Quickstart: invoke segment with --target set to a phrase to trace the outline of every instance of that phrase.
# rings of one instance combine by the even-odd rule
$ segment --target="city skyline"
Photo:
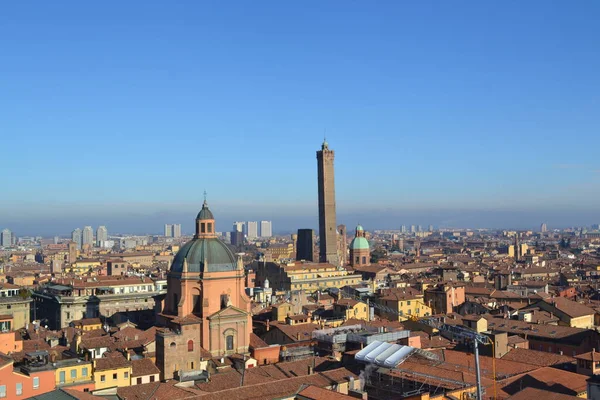
[[[147,4],[141,16],[136,5],[121,5],[119,16],[92,5],[41,5],[33,10],[16,3],[2,7],[10,21],[0,25],[0,40],[8,60],[0,69],[9,77],[0,86],[11,97],[2,103],[5,115],[0,124],[4,144],[19,151],[5,153],[5,162],[16,168],[5,176],[5,186],[12,188],[0,198],[0,225],[22,234],[67,234],[76,226],[106,224],[115,232],[159,232],[160,226],[170,221],[182,224],[183,232],[193,231],[186,221],[202,201],[202,191],[207,188],[211,203],[226,212],[218,229],[225,231],[232,221],[271,219],[281,232],[316,226],[314,160],[310,155],[325,134],[336,151],[336,196],[339,221],[353,227],[359,221],[367,228],[390,228],[404,224],[534,229],[544,220],[551,227],[592,224],[599,219],[600,169],[595,152],[600,140],[594,130],[600,123],[597,109],[600,59],[594,49],[598,31],[594,18],[600,6],[592,2],[574,7],[537,2],[509,5],[472,3],[464,9],[441,4],[435,7],[388,2],[376,5],[331,2],[314,9],[293,4],[225,9],[187,2],[176,7]],[[268,154],[261,163],[245,163],[244,170],[221,161],[251,154]],[[165,132],[169,145],[178,149],[178,163],[152,164],[165,155]],[[62,155],[85,150],[106,160],[101,163],[81,163],[79,158]],[[186,171],[207,169],[201,186],[181,181]],[[261,179],[277,182],[276,190],[255,190]],[[185,194],[158,188],[160,182],[186,187]],[[369,191],[356,191],[355,181],[370,181]],[[199,145],[211,148],[197,164]],[[58,231],[44,233],[42,224]],[[114,179],[124,173],[132,179]]]

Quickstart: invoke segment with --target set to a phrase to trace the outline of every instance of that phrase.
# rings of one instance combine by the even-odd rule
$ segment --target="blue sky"
[[[319,1],[161,2],[147,1],[86,3],[61,1],[4,3],[0,5],[0,134],[4,169],[0,209],[0,225],[24,233],[68,232],[76,225],[106,223],[112,231],[155,232],[166,222],[182,222],[190,228],[205,188],[223,230],[235,219],[273,219],[275,231],[316,225],[316,151],[325,135],[336,152],[336,185],[340,221],[353,226],[358,220],[369,229],[415,223],[458,226],[533,227],[545,220],[551,226],[599,223],[600,167],[598,160],[600,113],[600,3],[592,1],[571,2],[523,1],[489,2]]]

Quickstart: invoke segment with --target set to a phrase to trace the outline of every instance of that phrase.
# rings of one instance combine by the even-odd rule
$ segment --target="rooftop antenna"
[[[207,193],[205,189],[203,193],[204,198],[204,202],[206,205],[207,199]]]

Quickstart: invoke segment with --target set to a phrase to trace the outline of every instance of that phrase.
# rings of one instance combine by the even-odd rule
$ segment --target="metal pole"
[[[474,344],[474,348],[475,364],[476,373],[477,395],[477,399],[479,400],[483,400],[481,381],[480,371],[479,360],[478,343],[477,339],[473,339]]]

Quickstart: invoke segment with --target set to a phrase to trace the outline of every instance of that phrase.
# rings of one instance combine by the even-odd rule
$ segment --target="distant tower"
[[[270,221],[261,221],[260,224],[260,237],[267,238],[272,237],[272,222]]]
[[[547,225],[546,223],[542,223],[540,228],[540,232],[542,233],[546,233],[547,231]]]
[[[106,227],[104,226],[100,226],[97,228],[96,235],[96,243],[97,247],[99,247],[103,246],[103,242],[107,241],[108,239],[108,232]]]
[[[328,144],[325,140],[322,144],[321,150],[317,151],[318,169],[318,189],[319,211],[319,232],[320,242],[319,261],[329,263],[339,267],[340,264],[337,251],[336,220],[335,186],[334,181],[334,151],[329,149]]]
[[[355,266],[370,265],[370,246],[368,241],[365,237],[365,233],[363,227],[359,224],[356,229],[355,237],[350,244],[350,263],[353,267]]]
[[[72,241],[76,243],[78,249],[81,249],[82,245],[82,234],[81,229],[77,228],[73,230],[71,235]]]
[[[8,247],[12,245],[12,232],[8,229],[3,229],[1,235],[0,240],[0,244],[3,246]]]
[[[181,237],[181,224],[174,224],[172,225],[173,229],[173,236],[174,238],[178,238]]]
[[[73,241],[72,241],[68,243],[68,263],[71,264],[75,262],[77,258],[77,243]]]
[[[173,225],[171,224],[165,224],[164,229],[164,236],[167,237],[172,237],[173,235]]]
[[[85,226],[82,233],[82,246],[86,245],[86,244],[91,246],[93,243],[93,230],[91,226]]]
[[[519,238],[519,234],[517,231],[515,234],[515,242],[514,246],[515,250],[515,259],[516,261],[520,261],[520,253]]]
[[[347,234],[346,226],[342,224],[337,226],[338,244],[338,254],[339,260],[341,265],[345,265],[348,263],[347,260],[348,255]]]
[[[297,241],[296,260],[300,260],[313,261],[313,236],[314,234],[312,229],[298,229],[297,237]]]
[[[256,221],[248,221],[246,225],[247,227],[247,238],[250,239],[254,239],[258,237],[258,222]]]

